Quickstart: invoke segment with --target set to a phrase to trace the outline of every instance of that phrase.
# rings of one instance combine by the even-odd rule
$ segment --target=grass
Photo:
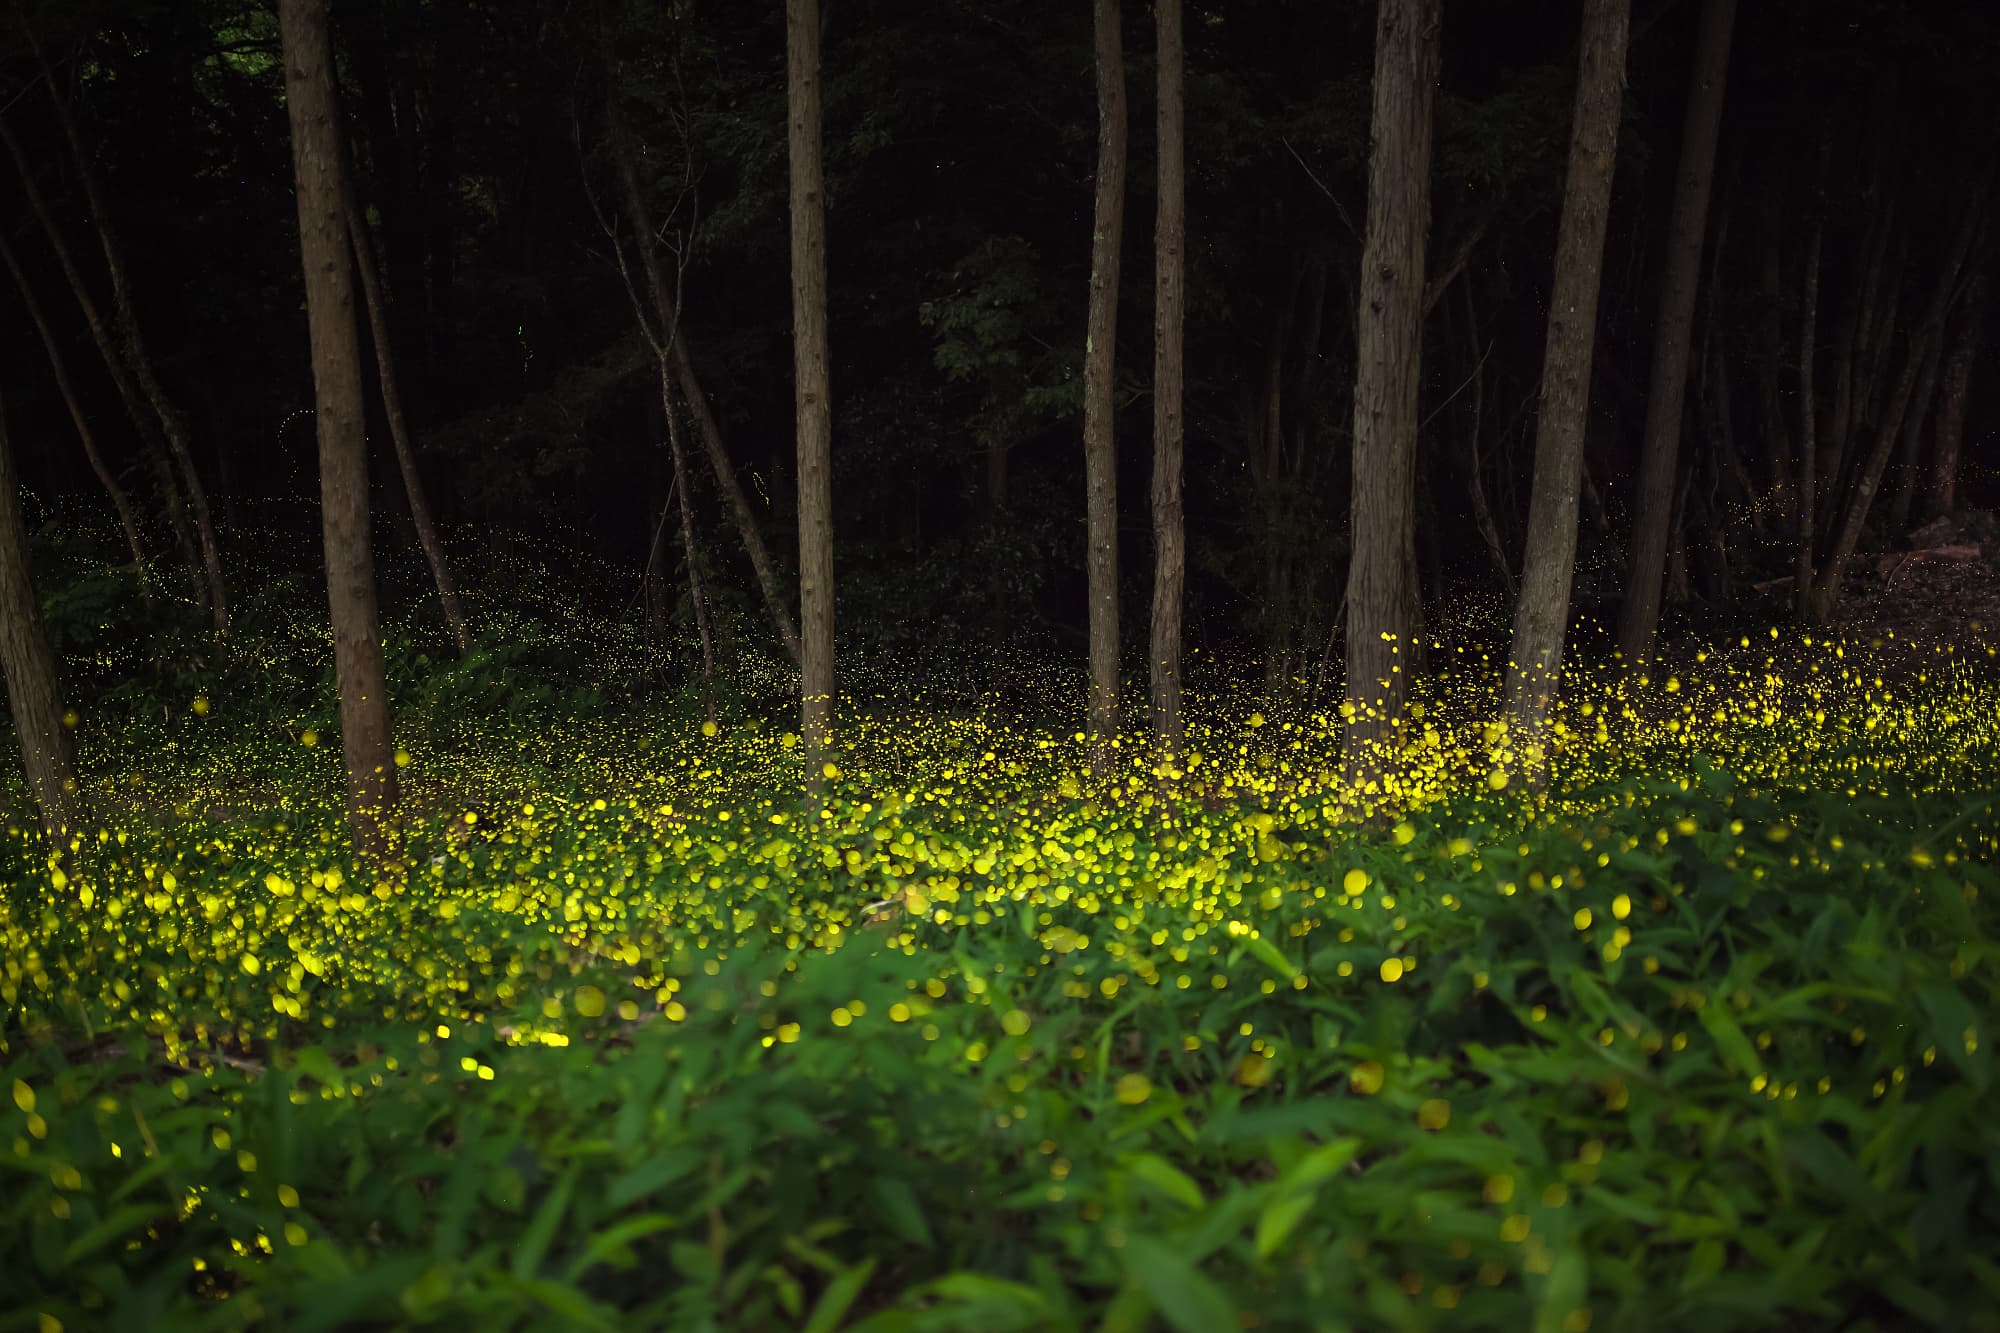
[[[806,802],[786,725],[740,702],[713,736],[637,677],[558,691],[518,644],[460,669],[399,657],[399,713],[412,815],[401,867],[363,875],[343,855],[336,748],[311,645],[273,632],[252,665],[175,699],[107,690],[78,707],[93,806],[105,820],[55,865],[27,833],[9,839],[0,904],[0,1245],[0,1328],[359,1327],[958,1329],[1489,1328],[1506,1330],[1999,1327],[2000,1125],[1991,1115],[2000,685],[1987,660],[1779,636],[1735,641],[1642,682],[1580,674],[1568,690],[1550,790],[1527,790],[1480,668],[1445,673],[1426,693],[1408,789],[1388,799],[1340,786],[1333,719],[1198,700],[1188,765],[1163,780],[1142,761],[1093,786],[1072,733],[908,704],[851,713],[822,802]]]

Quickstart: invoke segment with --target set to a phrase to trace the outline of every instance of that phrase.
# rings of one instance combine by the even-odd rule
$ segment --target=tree
[[[1831,130],[1822,133],[1804,266],[1798,381],[1800,413],[1799,491],[1795,517],[1794,598],[1797,613],[1802,620],[1810,617],[1816,519],[1818,508],[1818,415],[1815,385],[1821,276],[1826,225],[1824,187],[1830,162]]]
[[[1981,247],[1964,290],[1949,353],[1945,361],[1932,460],[1927,483],[1924,515],[1932,519],[1956,508],[1958,476],[1973,369],[1979,355],[1984,326],[1990,314],[1988,296],[1996,238],[1990,235]]]
[[[1350,772],[1359,779],[1379,775],[1384,751],[1399,739],[1407,687],[1404,653],[1411,647],[1419,611],[1415,550],[1415,462],[1434,97],[1440,62],[1440,0],[1379,0],[1374,56],[1372,129],[1365,239],[1359,281],[1351,504],[1351,559],[1346,594],[1344,748]]]
[[[11,275],[25,309],[36,328],[51,364],[52,376],[76,430],[88,464],[111,501],[127,543],[142,600],[150,605],[152,600],[145,555],[133,507],[123,485],[109,469],[97,445],[95,435],[68,374],[66,359],[11,246],[0,236],[0,258]]]
[[[43,628],[29,568],[27,542],[3,412],[0,408],[0,669],[4,669],[10,715],[19,741],[27,783],[47,831],[52,837],[81,826],[81,809],[78,782],[63,721],[55,659]]]
[[[1099,123],[1084,377],[1083,424],[1087,514],[1086,555],[1090,683],[1087,716],[1090,772],[1101,777],[1110,770],[1118,727],[1119,678],[1118,650],[1116,454],[1114,388],[1117,309],[1123,218],[1127,119],[1124,82],[1120,0],[1094,0],[1095,74]]]
[[[1942,344],[1962,274],[1971,258],[1984,221],[1988,198],[2000,160],[2000,136],[1984,148],[1983,159],[1972,179],[1962,182],[1957,222],[1943,255],[1932,292],[1920,318],[1909,335],[1902,366],[1879,413],[1871,449],[1856,467],[1838,525],[1835,529],[1809,603],[1808,616],[1813,623],[1824,623],[1831,617],[1845,575],[1895,445],[1901,433],[1925,365],[1933,364]]]
[[[1661,284],[1625,592],[1618,630],[1618,648],[1629,663],[1649,659],[1658,625],[1677,481],[1677,460],[1688,373],[1690,346],[1736,5],[1736,0],[1704,0],[1667,238],[1668,251]]]
[[[1568,173],[1553,276],[1526,546],[1506,683],[1506,710],[1519,747],[1527,747],[1531,763],[1559,679],[1574,574],[1580,485],[1596,335],[1596,316],[1622,104],[1630,0],[1585,0]]]
[[[366,861],[378,861],[389,852],[397,790],[372,558],[363,396],[347,219],[343,203],[341,150],[330,40],[329,0],[281,0],[279,12],[314,384],[325,562],[346,775],[348,817],[356,854]]]
[[[378,373],[378,382],[392,443],[420,547],[430,570],[450,635],[460,656],[470,653],[470,636],[444,548],[437,532],[414,455],[396,371],[390,331],[369,229],[353,192],[351,173],[343,170],[343,208],[369,324]]]
[[[229,626],[226,589],[219,546],[205,488],[193,459],[190,434],[184,417],[158,380],[138,319],[123,255],[80,132],[30,25],[24,28],[34,48],[60,128],[66,140],[97,232],[110,279],[113,309],[120,333],[122,357],[141,393],[154,412],[190,503],[208,587],[207,600],[216,636],[226,637]],[[19,163],[25,179],[28,173],[25,163]],[[9,149],[19,152],[9,135]]]
[[[0,116],[0,138],[15,164],[22,183],[23,193],[42,230],[140,442],[173,533],[190,574],[196,601],[213,615],[214,592],[183,497],[181,483],[160,440],[158,423],[147,407],[106,322],[77,265],[32,172],[29,160],[5,119]]]
[[[831,413],[828,359],[826,249],[821,133],[819,0],[787,0],[787,86],[791,273],[796,412],[801,654],[801,718],[810,781],[816,781],[830,735],[834,674],[832,532],[830,457]]]
[[[1185,181],[1184,164],[1184,56],[1180,0],[1155,0],[1156,30],[1158,172],[1155,241],[1156,284],[1152,504],[1155,541],[1155,562],[1150,661],[1152,719],[1155,747],[1163,759],[1177,756],[1181,747],[1181,649],[1185,554],[1183,499],[1183,442]]]
[[[646,335],[691,408],[712,471],[721,490],[786,653],[796,665],[802,660],[798,630],[781,594],[777,577],[747,498],[723,446],[720,431],[686,347],[676,290],[680,274],[671,285],[660,261],[658,233],[639,178],[636,152],[618,109],[616,88],[607,88],[607,136],[625,210],[635,234],[635,244],[653,311],[650,322],[631,274],[625,271],[626,285],[643,330],[650,324],[661,336]],[[626,268],[614,228],[600,212],[599,220],[619,257],[621,272]],[[606,69],[613,66],[607,52]],[[663,392],[672,393],[663,380]]]

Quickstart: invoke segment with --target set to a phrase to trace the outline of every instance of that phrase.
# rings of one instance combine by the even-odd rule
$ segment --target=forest
[[[0,1037],[0,1331],[361,1328],[951,1330],[2000,1330],[2000,1074],[2000,422],[1993,292],[2000,241],[2000,7],[1977,0],[7,0],[0,29]]]

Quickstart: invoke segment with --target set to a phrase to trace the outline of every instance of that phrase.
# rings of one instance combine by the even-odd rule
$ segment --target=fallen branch
[[[1982,560],[1984,554],[1983,547],[1977,544],[1939,546],[1908,552],[1894,553],[1880,557],[1877,563],[1877,576],[1890,583],[1911,565],[1926,560],[1961,562]]]

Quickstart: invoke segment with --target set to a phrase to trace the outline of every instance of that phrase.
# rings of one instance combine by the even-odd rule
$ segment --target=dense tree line
[[[6,22],[0,133],[13,164],[0,231],[18,302],[6,395],[30,486],[100,490],[121,532],[136,595],[184,598],[221,639],[230,633],[232,504],[317,480],[355,841],[366,854],[387,845],[396,793],[371,551],[407,532],[430,569],[440,616],[460,652],[476,637],[452,572],[493,526],[585,529],[600,553],[642,571],[653,632],[691,620],[712,710],[719,651],[773,653],[797,664],[809,777],[834,726],[836,604],[846,653],[1036,641],[1087,670],[1078,712],[1099,774],[1139,747],[1173,761],[1188,636],[1255,653],[1268,691],[1324,701],[1336,644],[1353,775],[1387,786],[1429,620],[1454,596],[1504,590],[1513,614],[1505,708],[1533,751],[1580,607],[1600,609],[1630,664],[1654,655],[1663,616],[1832,618],[1857,551],[1993,490],[1981,394],[2000,128],[1983,82],[2000,24],[1978,4],[1582,0],[1581,5],[1155,0],[1149,16],[1116,0],[585,3],[93,0],[20,6]],[[81,819],[12,476],[0,473],[0,603],[10,703],[43,819],[57,829]],[[1150,743],[1120,712],[1143,679]],[[318,451],[289,423],[310,402]]]

